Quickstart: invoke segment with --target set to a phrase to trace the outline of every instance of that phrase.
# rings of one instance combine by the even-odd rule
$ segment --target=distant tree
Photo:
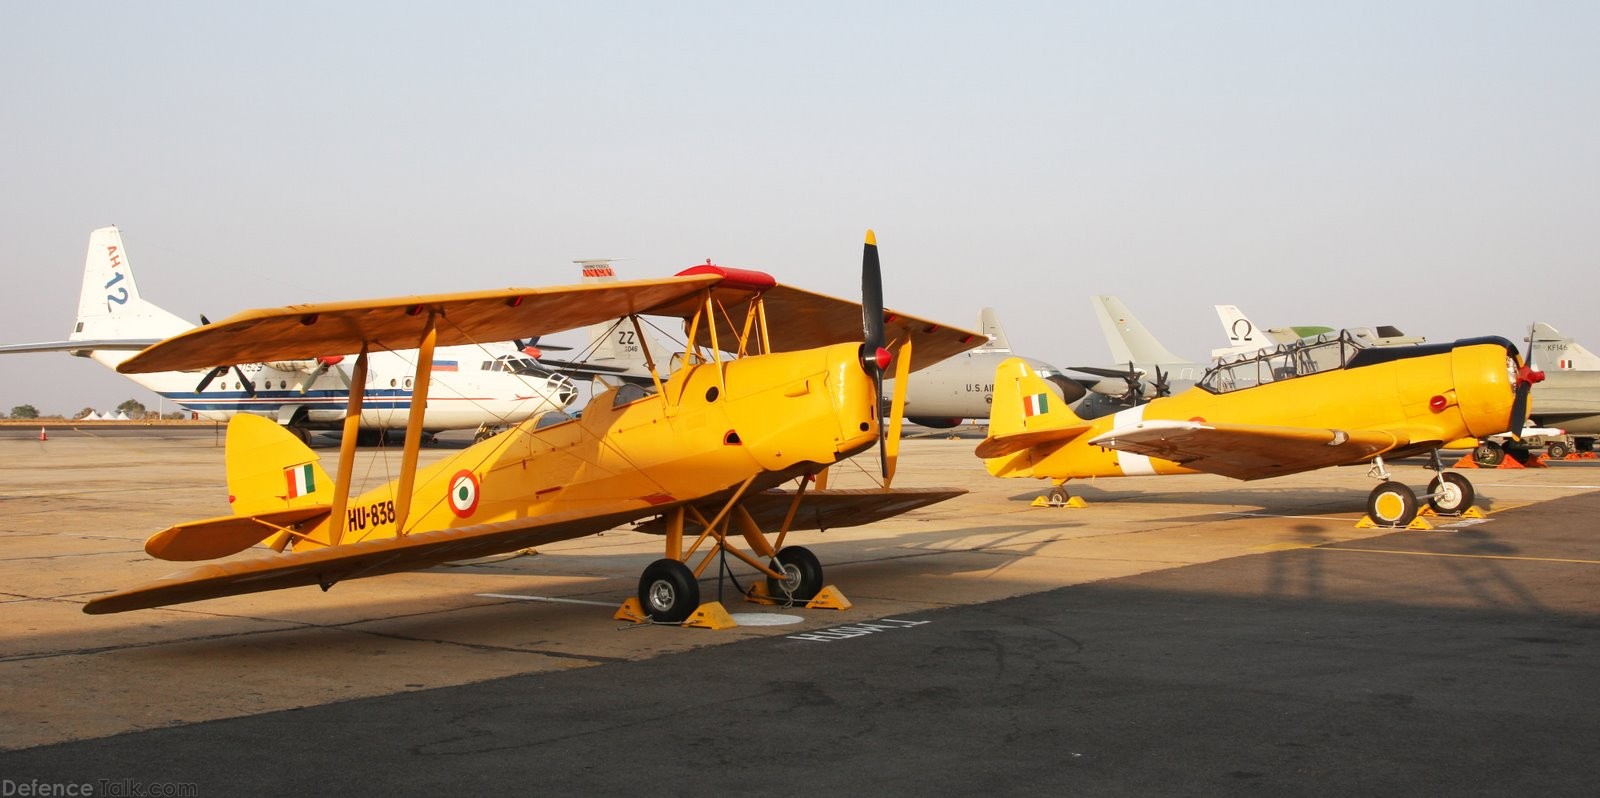
[[[34,406],[25,404],[13,407],[10,412],[10,417],[16,419],[35,419],[39,417],[39,413]]]
[[[118,405],[116,410],[125,414],[131,419],[139,420],[145,418],[147,411],[145,406],[140,402],[134,399],[129,399]]]
[[[73,420],[80,420],[96,412],[93,407],[85,407],[73,415]]]

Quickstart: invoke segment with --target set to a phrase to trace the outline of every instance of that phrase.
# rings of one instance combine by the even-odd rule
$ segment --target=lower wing
[[[86,614],[105,614],[306,585],[329,586],[343,580],[421,569],[447,562],[466,560],[596,533],[636,519],[661,512],[661,507],[630,499],[604,507],[422,533],[252,559],[206,565],[175,573],[151,582],[90,600],[83,609]]]
[[[1408,439],[1387,431],[1369,430],[1350,432],[1335,429],[1263,426],[1155,420],[1110,430],[1090,440],[1091,444],[1175,462],[1190,469],[1246,480],[1291,474],[1329,466],[1360,463],[1409,443]]]

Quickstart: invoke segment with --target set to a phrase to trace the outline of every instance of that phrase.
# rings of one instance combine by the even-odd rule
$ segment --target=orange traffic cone
[[[40,441],[45,441],[48,439],[45,427],[41,427],[39,438]]]

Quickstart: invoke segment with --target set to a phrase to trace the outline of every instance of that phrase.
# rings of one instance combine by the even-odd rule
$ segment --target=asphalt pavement
[[[1600,764],[1600,542],[1596,538],[1600,493],[1591,492],[1500,511],[1492,522],[1444,533],[1405,532],[1248,555],[973,604],[706,647],[658,656],[0,752],[0,780],[17,787],[94,783],[103,794],[296,795],[833,793],[837,794],[1278,795],[1594,795]],[[293,666],[256,673],[262,681],[294,681]],[[674,628],[640,628],[639,637],[705,633]],[[181,682],[139,688],[182,691]]]

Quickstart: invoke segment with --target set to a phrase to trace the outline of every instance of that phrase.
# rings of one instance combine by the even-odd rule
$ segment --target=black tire
[[[1416,518],[1419,509],[1416,494],[1408,487],[1395,481],[1385,481],[1376,487],[1369,495],[1367,502],[1367,512],[1372,521],[1382,526],[1395,527],[1404,527]]]
[[[1584,453],[1593,452],[1595,440],[1591,437],[1578,437],[1573,439],[1575,446],[1575,450],[1580,453]]]
[[[767,581],[768,595],[781,599],[786,598],[795,602],[806,602],[814,598],[823,586],[823,569],[817,557],[805,547],[789,546],[777,552],[771,567],[788,575],[788,579],[782,581],[768,576]]]
[[[687,619],[699,605],[699,585],[692,571],[680,561],[663,558],[652,563],[642,572],[638,589],[638,600],[646,615],[653,621],[664,623],[680,623]]]
[[[1059,485],[1054,487],[1049,491],[1048,500],[1051,505],[1063,505],[1070,499],[1070,495],[1064,486]]]
[[[1445,472],[1436,477],[1429,483],[1428,490],[1429,495],[1428,502],[1434,511],[1442,515],[1459,515],[1472,506],[1475,496],[1474,490],[1466,477],[1455,472]]]
[[[1551,441],[1546,444],[1545,451],[1547,458],[1557,460],[1563,459],[1571,453],[1571,448],[1563,441]]]
[[[1530,447],[1526,443],[1517,442],[1515,443],[1509,443],[1503,446],[1506,455],[1522,465],[1527,465],[1532,458]]]
[[[1503,462],[1505,455],[1504,448],[1491,441],[1486,441],[1479,444],[1473,451],[1473,459],[1478,466],[1495,467]]]

